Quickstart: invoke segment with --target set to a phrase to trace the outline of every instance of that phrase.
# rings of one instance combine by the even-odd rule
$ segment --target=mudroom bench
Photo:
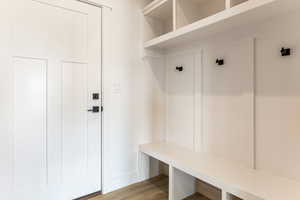
[[[180,200],[192,195],[196,192],[196,188],[195,184],[196,180],[200,180],[208,184],[217,188],[221,191],[221,196],[222,200],[240,199],[245,200],[300,200],[300,182],[293,180],[272,175],[268,173],[248,168],[238,163],[204,153],[197,153],[193,151],[173,144],[163,143],[152,143],[139,146],[141,157],[150,157],[162,162],[169,166],[169,200]]]

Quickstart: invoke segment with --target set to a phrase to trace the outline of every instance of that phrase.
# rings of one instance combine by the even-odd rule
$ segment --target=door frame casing
[[[109,137],[110,133],[109,118],[110,110],[109,97],[110,85],[109,83],[110,79],[108,75],[111,64],[112,58],[112,32],[113,28],[111,23],[112,19],[113,10],[105,7],[102,10],[102,31],[101,38],[102,49],[101,53],[102,53],[102,82],[101,87],[102,85],[102,105],[104,109],[102,113],[102,132],[101,137],[102,135],[102,174],[102,193],[105,194],[111,192],[113,189],[111,185],[111,177],[112,173],[110,169],[110,154]]]

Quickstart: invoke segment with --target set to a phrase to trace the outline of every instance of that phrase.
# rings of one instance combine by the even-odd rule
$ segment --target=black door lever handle
[[[93,106],[92,109],[89,109],[88,112],[97,113],[101,112],[100,111],[100,107],[98,106]]]

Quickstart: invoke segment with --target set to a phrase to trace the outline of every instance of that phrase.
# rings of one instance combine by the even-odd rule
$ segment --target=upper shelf
[[[231,6],[211,16],[207,17],[188,25],[182,27],[176,30],[160,36],[146,42],[145,41],[144,47],[150,49],[160,48],[163,49],[168,49],[177,46],[187,44],[193,41],[198,41],[208,36],[213,34],[225,32],[241,25],[245,24],[249,25],[254,24],[265,19],[281,15],[300,8],[300,0],[247,0],[249,1],[241,0],[231,0],[231,2],[243,2],[242,4],[234,3],[230,4]],[[156,0],[152,3],[158,6],[158,2],[162,3],[168,0]],[[145,8],[144,12],[148,10],[147,9],[150,5]]]

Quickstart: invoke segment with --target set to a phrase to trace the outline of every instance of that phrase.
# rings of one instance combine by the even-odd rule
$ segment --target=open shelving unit
[[[244,25],[248,26],[262,21],[266,19],[282,15],[298,9],[300,8],[300,1],[292,0],[154,0],[149,5],[144,8],[144,14],[146,23],[145,39],[144,48],[149,49],[166,49],[200,40],[214,34],[223,33],[237,27]]]

